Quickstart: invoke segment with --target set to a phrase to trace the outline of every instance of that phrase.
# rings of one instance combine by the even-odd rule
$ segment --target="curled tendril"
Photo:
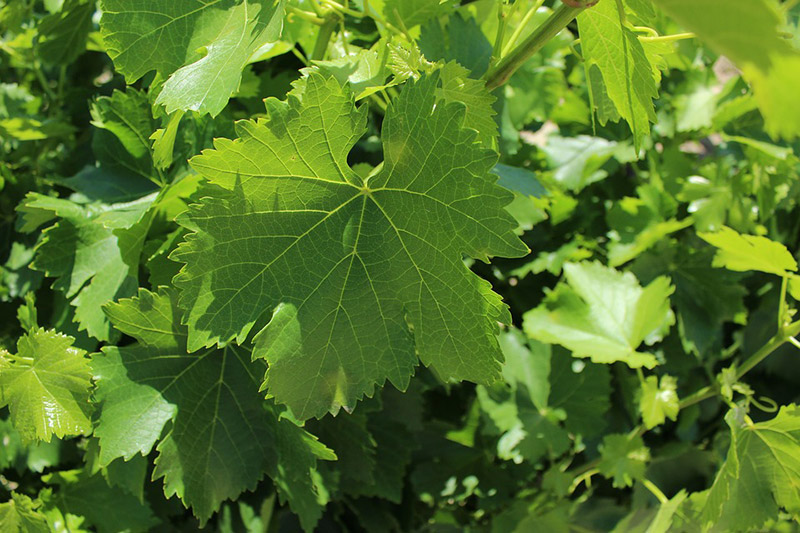
[[[762,396],[757,400],[754,396],[749,398],[750,402],[757,408],[762,411],[766,413],[774,413],[778,411],[779,405],[772,399],[768,397]]]

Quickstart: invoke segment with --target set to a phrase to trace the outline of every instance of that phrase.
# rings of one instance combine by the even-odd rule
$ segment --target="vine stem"
[[[332,35],[336,28],[338,23],[338,18],[335,13],[329,11],[324,20],[326,21],[319,28],[318,35],[311,56],[308,58],[312,61],[317,60],[323,60],[327,51],[328,45]]]
[[[531,57],[570,23],[580,13],[586,8],[579,8],[562,5],[552,13],[550,17],[519,45],[497,63],[495,67],[489,70],[485,76],[486,86],[489,91],[501,86]]]
[[[685,32],[687,33],[681,33],[669,35],[659,36],[639,36],[638,39],[643,42],[656,43],[654,42],[667,43],[674,42],[682,40],[693,39],[696,37],[694,33]]]
[[[778,348],[795,336],[800,332],[800,321],[796,321],[781,329],[765,344],[743,363],[736,373],[736,379],[739,380]],[[712,397],[718,393],[718,388],[710,385],[699,390],[680,401],[679,406],[682,409],[695,404]]]

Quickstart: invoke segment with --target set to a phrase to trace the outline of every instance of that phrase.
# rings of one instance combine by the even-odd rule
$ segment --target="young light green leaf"
[[[651,121],[655,122],[656,118],[652,100],[658,97],[658,93],[653,68],[636,34],[624,24],[616,2],[612,1],[604,1],[589,9],[585,10],[577,17],[583,55],[588,78],[593,79],[600,75],[605,89],[605,95],[597,100],[604,101],[606,95],[614,106],[618,114],[627,121],[633,133],[635,147],[638,150],[644,137],[649,134]],[[597,114],[601,124],[614,119],[614,114]],[[593,82],[589,88],[595,87]]]
[[[800,410],[793,404],[781,408],[778,414],[770,420],[755,424],[742,424],[731,410],[726,419],[731,429],[731,443],[726,460],[719,472],[709,493],[702,515],[703,525],[720,524],[733,530],[750,530],[759,528],[768,520],[777,516],[780,507],[789,512],[796,520],[800,515]]]
[[[343,406],[349,409],[387,379],[404,390],[418,358],[444,378],[487,383],[499,376],[501,357],[496,339],[497,323],[510,320],[506,307],[485,282],[467,270],[461,257],[520,256],[528,251],[513,233],[515,222],[502,208],[513,198],[490,173],[497,156],[475,142],[475,132],[463,128],[465,112],[462,104],[447,104],[436,97],[441,81],[437,71],[407,85],[388,111],[383,126],[384,164],[365,180],[348,166],[347,154],[365,130],[366,108],[355,109],[351,93],[334,79],[313,71],[296,83],[286,102],[266,100],[270,119],[237,123],[238,140],[216,140],[215,149],[193,159],[191,165],[211,182],[230,191],[229,198],[205,198],[177,220],[192,232],[171,257],[187,264],[176,278],[189,330],[189,349],[245,340],[256,321],[273,311],[271,322],[257,334],[254,355],[270,363],[264,386],[278,402],[289,405],[298,418],[320,417]]]
[[[695,0],[654,0],[655,4],[687,29],[693,31],[716,51],[728,57],[741,69],[745,77],[753,86],[756,100],[765,119],[767,131],[774,137],[780,136],[791,139],[800,134],[800,108],[796,96],[796,89],[800,83],[800,53],[778,33],[784,22],[778,3],[770,0],[706,0],[700,10]]]
[[[85,356],[85,352],[72,346],[74,338],[41,328],[21,337],[17,344],[17,354],[13,355],[4,350],[0,351],[0,405],[9,407],[14,426],[23,438],[28,441],[39,440],[50,441],[52,434],[59,438],[87,433],[91,431],[89,393],[92,387],[89,361]]]
[[[631,486],[635,480],[641,479],[644,475],[646,466],[650,459],[649,449],[645,446],[641,436],[637,435],[611,434],[605,436],[600,447],[601,459],[597,466],[601,474],[608,478],[613,479],[612,483],[614,487],[621,488]]]
[[[210,3],[197,0],[103,0],[101,4],[103,12],[100,25],[107,51],[119,71],[132,83],[153,69],[166,80],[156,102],[165,105],[168,114],[178,110],[191,110],[216,116],[225,106],[229,98],[238,88],[243,70],[252,55],[264,44],[278,39],[282,28],[284,9],[284,0],[218,0]]]
[[[648,376],[642,384],[639,400],[639,406],[644,424],[648,430],[664,423],[666,419],[676,420],[679,410],[679,401],[676,393],[677,385],[676,379],[668,375],[662,375],[660,382],[656,376]]]
[[[718,232],[710,233],[698,233],[698,236],[718,249],[712,263],[714,267],[743,272],[754,270],[788,277],[789,272],[798,271],[797,263],[792,255],[784,245],[765,237],[741,234],[730,228],[723,226]]]
[[[164,477],[165,495],[177,494],[202,522],[207,521],[223,501],[253,488],[266,472],[275,480],[280,493],[300,515],[305,529],[311,530],[321,514],[311,473],[318,456],[332,458],[325,448],[292,422],[278,419],[276,411],[262,400],[257,391],[262,365],[251,363],[249,351],[236,347],[193,354],[186,353],[186,328],[178,323],[179,312],[173,290],[163,289],[154,294],[141,288],[138,297],[107,305],[107,310],[117,328],[139,339],[140,344],[123,348],[105,347],[103,356],[95,358],[92,365],[98,385],[96,397],[102,408],[96,434],[100,440],[99,464],[106,465],[118,457],[128,459],[138,453],[147,455],[156,443],[158,452],[153,478]],[[166,437],[161,434],[171,421]]]
[[[45,516],[41,511],[42,502],[38,500],[33,500],[27,496],[13,492],[12,491],[10,500],[0,504],[0,531],[12,533],[48,533],[52,531],[48,524]]]
[[[623,273],[594,262],[564,264],[564,272],[567,283],[561,283],[548,296],[543,304],[524,315],[524,331],[532,338],[545,342],[559,344],[571,350],[576,357],[588,357],[598,363],[624,362],[632,368],[653,367],[658,363],[652,354],[636,351],[643,341],[650,345],[661,338],[675,320],[669,305],[669,297],[674,290],[667,277],[659,277],[643,289],[631,272]]]

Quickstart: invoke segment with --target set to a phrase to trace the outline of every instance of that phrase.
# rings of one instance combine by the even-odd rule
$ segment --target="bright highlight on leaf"
[[[664,423],[666,419],[676,420],[679,410],[679,400],[676,392],[677,384],[676,379],[668,375],[663,375],[659,383],[657,376],[648,376],[643,383],[639,399],[639,405],[645,427],[650,429]]]
[[[88,433],[92,430],[90,418],[92,408],[88,396],[92,387],[89,361],[85,356],[85,352],[72,346],[74,338],[41,328],[21,337],[17,344],[17,353],[13,355],[4,350],[0,350],[0,406],[8,405],[15,428],[26,441],[41,440],[48,442],[54,434],[57,438]]]
[[[544,304],[524,314],[524,330],[528,336],[541,341],[561,345],[571,350],[576,357],[587,357],[598,363],[624,362],[632,368],[646,367],[653,368],[658,362],[652,354],[637,351],[642,342],[652,344],[662,338],[675,320],[669,306],[669,297],[674,290],[667,277],[661,276],[645,288],[641,287],[633,274],[620,272],[596,262],[564,264],[565,283],[561,283],[548,295]]]
[[[736,271],[744,272],[752,270],[775,274],[781,276],[788,276],[790,272],[798,271],[797,263],[787,248],[782,244],[761,236],[743,235],[728,227],[722,227],[719,232],[709,233],[697,233],[701,238],[718,249],[713,261],[712,265],[717,268],[721,267]]]
[[[515,222],[503,208],[513,196],[497,185],[491,171],[497,156],[475,142],[475,132],[464,128],[464,105],[440,101],[438,71],[408,84],[389,109],[383,124],[384,163],[364,180],[347,165],[347,154],[365,130],[366,108],[354,108],[352,94],[334,79],[313,71],[296,83],[286,102],[267,99],[268,120],[238,122],[238,140],[216,140],[215,149],[193,159],[192,166],[212,183],[230,191],[227,199],[205,198],[177,220],[193,232],[171,257],[187,264],[176,279],[189,330],[189,350],[246,339],[255,324],[273,313],[270,323],[255,337],[254,356],[270,363],[265,383],[270,396],[289,406],[298,418],[318,417],[343,407],[349,409],[387,379],[404,390],[419,358],[443,378],[488,383],[500,376],[501,355],[496,341],[497,322],[509,322],[508,310],[486,282],[468,271],[461,257],[520,256],[528,251],[513,233]]]

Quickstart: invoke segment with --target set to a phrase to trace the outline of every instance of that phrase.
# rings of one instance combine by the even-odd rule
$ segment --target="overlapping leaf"
[[[139,344],[125,348],[107,347],[104,354],[93,359],[93,368],[98,384],[96,398],[103,405],[96,433],[100,440],[100,463],[106,465],[119,456],[129,460],[136,453],[148,454],[155,444],[158,451],[154,478],[164,477],[166,495],[177,494],[202,522],[206,521],[222,502],[252,488],[266,473],[274,479],[280,493],[300,516],[304,527],[311,530],[322,512],[311,473],[318,457],[335,458],[331,453],[289,420],[278,420],[277,412],[258,395],[259,364],[250,363],[250,352],[238,347],[192,354],[186,352],[186,328],[180,325],[178,308],[172,291],[163,289],[157,295],[141,289],[138,296],[106,307],[116,327],[139,340]]]
[[[102,0],[101,30],[107,50],[117,69],[131,84],[153,69],[166,81],[156,103],[165,104],[168,114],[178,109],[195,111],[217,115],[225,106],[229,98],[238,88],[243,70],[252,55],[263,45],[279,38],[283,21],[283,0],[218,0],[210,2],[198,0]]]
[[[748,530],[761,527],[766,521],[777,516],[780,507],[784,508],[797,520],[800,515],[800,412],[795,405],[783,406],[778,414],[770,420],[755,424],[742,424],[731,410],[726,419],[731,429],[732,440],[728,455],[708,495],[702,517],[703,524],[719,523],[730,530]]]
[[[76,308],[75,317],[81,328],[99,340],[109,340],[112,335],[111,327],[100,307],[107,302],[134,294],[137,286],[139,255],[149,225],[143,216],[155,197],[150,195],[133,202],[109,205],[99,204],[81,205],[68,200],[30,193],[18,208],[22,218],[22,231],[31,232],[43,224],[56,220],[54,224],[43,231],[43,237],[37,245],[35,259],[31,266],[56,279],[52,287],[63,292]]]
[[[22,494],[12,493],[9,501],[0,504],[0,531],[8,532],[35,533],[49,533],[51,530],[44,515],[41,511],[42,502],[38,500],[31,500],[31,498]]]
[[[531,337],[544,342],[561,344],[572,351],[576,357],[590,357],[594,362],[605,363],[623,361],[633,368],[654,366],[658,363],[652,354],[637,351],[642,342],[652,343],[661,338],[674,320],[669,305],[669,296],[674,290],[667,277],[659,277],[643,289],[632,274],[620,272],[596,263],[564,264],[564,274],[568,284],[562,283],[549,294],[544,304],[524,314],[524,330]]]
[[[462,261],[463,254],[486,260],[492,255],[519,256],[527,249],[513,234],[514,221],[503,209],[512,195],[495,184],[491,171],[496,156],[475,142],[475,131],[464,129],[464,106],[437,99],[440,77],[437,71],[407,85],[387,113],[383,127],[384,164],[364,180],[347,165],[347,154],[365,130],[365,108],[355,109],[350,92],[330,77],[311,72],[296,84],[287,101],[267,100],[269,120],[239,122],[237,141],[217,140],[216,149],[191,160],[194,168],[214,184],[231,191],[228,198],[206,198],[178,220],[193,232],[172,257],[187,264],[176,279],[189,329],[189,349],[246,339],[256,322],[274,310],[271,322],[257,334],[254,355],[270,363],[264,386],[277,401],[289,405],[297,417],[308,418],[353,405],[387,379],[404,390],[418,358],[445,379],[463,379],[486,383],[499,376],[501,356],[495,339],[497,321],[509,321],[508,311],[486,282],[469,272]]]
[[[590,81],[590,90],[600,124],[617,120],[620,116],[628,122],[633,133],[635,146],[639,147],[644,136],[650,133],[650,121],[655,122],[655,112],[652,101],[658,94],[652,66],[636,34],[624,24],[616,1],[602,1],[595,6],[582,12],[578,17],[582,53],[585,60],[587,77]]]

